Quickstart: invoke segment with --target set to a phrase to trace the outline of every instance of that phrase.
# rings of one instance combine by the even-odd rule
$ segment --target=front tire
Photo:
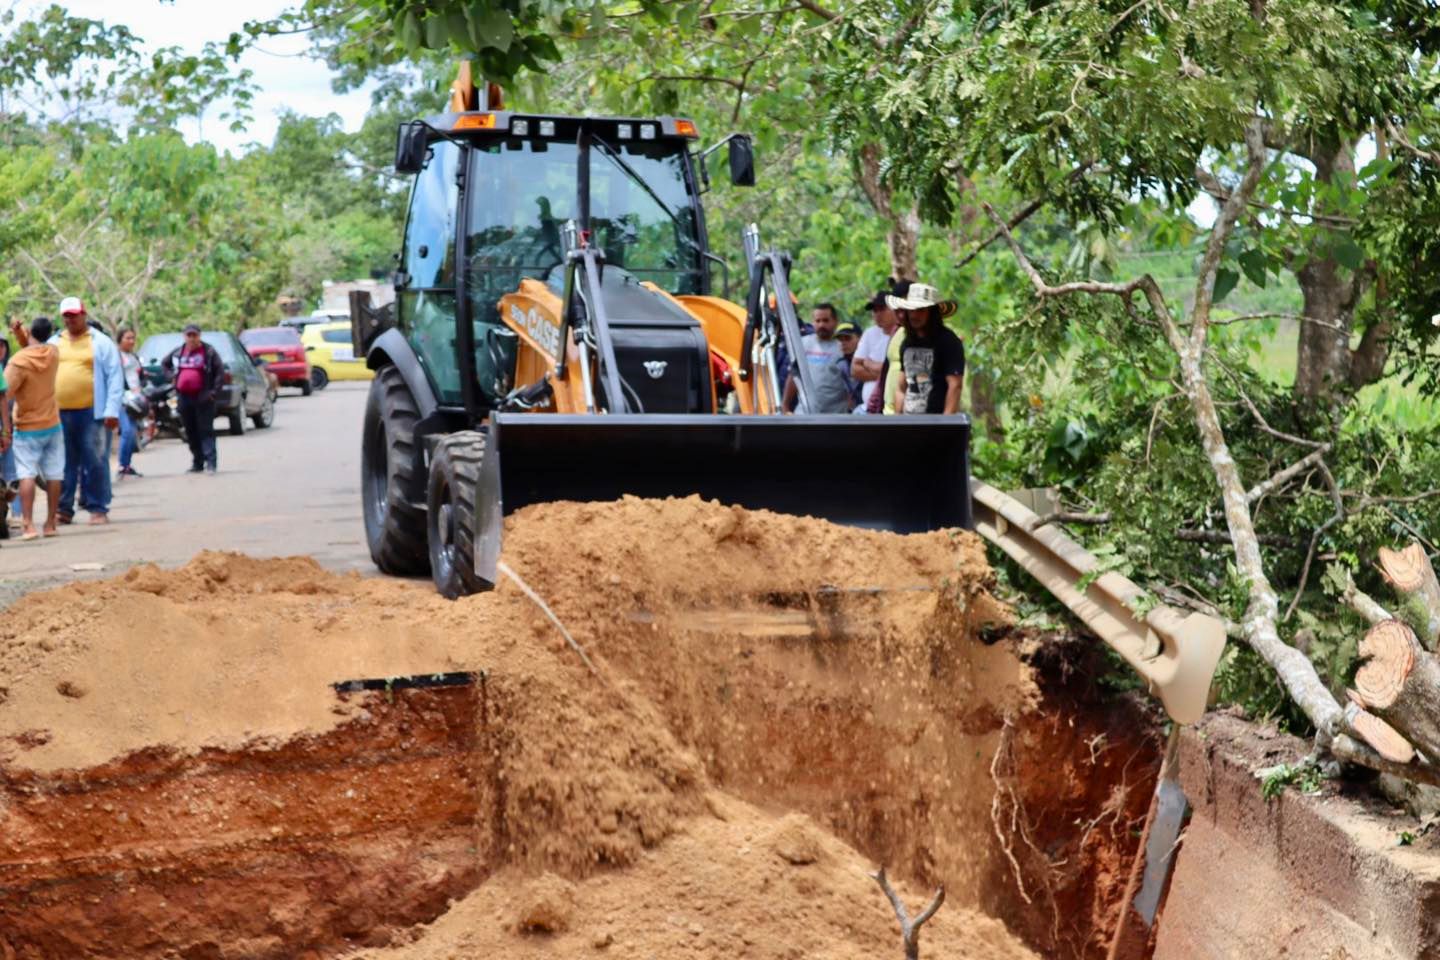
[[[299,386],[302,392],[302,396],[308,397],[311,396],[314,388],[311,381],[308,379]]]
[[[367,541],[373,561],[382,572],[403,577],[429,573],[424,505],[409,502],[406,492],[412,489],[416,460],[415,428],[420,418],[416,402],[399,371],[390,365],[378,371],[369,389],[362,436],[362,505]]]
[[[312,367],[311,376],[311,385],[314,390],[323,390],[328,385],[329,379],[327,372],[322,367]]]
[[[485,452],[486,435],[473,431],[462,431],[444,437],[436,447],[430,464],[427,504],[427,540],[432,578],[438,592],[449,600],[489,589],[491,585],[476,575],[474,560],[475,507],[480,468]]]
[[[242,394],[234,411],[229,414],[229,434],[237,436],[243,435],[247,432],[246,395]]]

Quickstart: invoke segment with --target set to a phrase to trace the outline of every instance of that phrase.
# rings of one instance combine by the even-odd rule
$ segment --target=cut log
[[[1353,691],[1347,691],[1351,701],[1345,712],[1346,720],[1350,728],[1384,759],[1399,764],[1409,764],[1415,759],[1415,750],[1410,743],[1385,721],[1365,710],[1358,695]]]
[[[1421,639],[1427,649],[1434,651],[1440,643],[1440,583],[1428,556],[1418,542],[1414,542],[1399,552],[1382,546],[1379,551],[1379,565],[1382,573],[1396,591],[1421,605],[1425,615],[1421,631]]]
[[[1354,686],[1357,702],[1367,710],[1384,720],[1407,739],[1428,759],[1440,757],[1440,660],[1423,650],[1410,627],[1398,620],[1389,620],[1373,626],[1359,642],[1359,655],[1366,660],[1357,671]]]
[[[1407,681],[1414,670],[1418,648],[1412,630],[1399,620],[1391,619],[1374,625],[1359,642],[1358,652],[1365,661],[1358,670],[1355,679],[1355,688],[1361,699],[1362,705],[1379,709],[1390,707],[1399,699]]]

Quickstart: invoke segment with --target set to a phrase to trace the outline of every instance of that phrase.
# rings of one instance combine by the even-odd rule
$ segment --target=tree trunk
[[[975,419],[983,423],[987,439],[993,442],[1004,441],[1005,429],[997,408],[994,396],[994,383],[987,371],[976,369],[967,369],[966,375],[969,382],[971,415]]]
[[[1377,320],[1367,327],[1358,346],[1352,351],[1349,378],[1350,388],[1357,390],[1382,378],[1388,361],[1392,324],[1388,319]],[[1383,298],[1383,291],[1377,285],[1377,297]]]
[[[891,263],[891,276],[897,279],[918,280],[917,258],[919,221],[918,212],[913,205],[903,210],[895,210],[892,191],[880,178],[881,150],[877,144],[871,143],[861,147],[858,156],[861,187],[877,213],[887,221],[887,242]]]
[[[1303,320],[1298,331],[1298,355],[1294,390],[1297,398],[1312,403],[1329,399],[1336,389],[1349,382],[1350,362],[1349,334],[1351,318],[1343,313],[1342,306],[1348,293],[1348,282],[1342,278],[1340,265],[1331,258],[1310,260],[1297,274],[1303,298]]]
[[[1349,345],[1358,280],[1346,272],[1332,255],[1324,258],[1312,257],[1296,273],[1303,299],[1303,317],[1298,334],[1298,349],[1294,392],[1297,399],[1309,404],[1328,401],[1336,391],[1350,385],[1352,357]],[[1306,154],[1316,167],[1315,180],[1329,186],[1338,174],[1354,174],[1353,147],[1348,141],[1315,144]]]

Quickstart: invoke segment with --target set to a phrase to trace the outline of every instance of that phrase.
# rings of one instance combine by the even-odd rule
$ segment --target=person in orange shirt
[[[33,321],[27,333],[18,319],[12,321],[11,328],[22,348],[8,362],[4,376],[14,401],[14,458],[19,481],[22,516],[22,539],[31,540],[37,538],[33,517],[37,480],[44,480],[47,496],[47,515],[43,530],[46,537],[57,533],[57,515],[65,466],[65,450],[55,386],[59,365],[59,349],[45,342],[52,336],[53,326],[49,318],[41,317]]]

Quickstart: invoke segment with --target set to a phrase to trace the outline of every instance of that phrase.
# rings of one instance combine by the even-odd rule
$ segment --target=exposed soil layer
[[[939,955],[1004,958],[1028,955],[1004,925],[1047,957],[1102,957],[1152,781],[1155,753],[1129,706],[1096,709],[1081,670],[1037,686],[1015,643],[982,644],[1009,616],[987,593],[990,575],[977,539],[950,531],[906,538],[690,500],[531,507],[508,522],[505,558],[569,630],[569,641],[515,585],[450,604],[422,585],[327,575],[311,562],[205,554],[177,572],[138,567],[120,578],[27,597],[0,625],[0,957],[289,957],[413,939],[404,956],[567,956],[616,945],[616,955],[671,955],[679,942],[698,956],[871,956],[899,946],[893,918],[865,869],[883,862],[915,908],[942,881],[950,899],[925,936]],[[333,681],[462,670],[484,675],[462,687],[335,696]],[[469,891],[433,928],[405,930]]]
[[[449,689],[370,698],[365,716],[326,734],[299,737],[271,749],[228,751],[208,748],[192,755],[155,747],[78,773],[7,772],[0,844],[0,936],[19,957],[148,956],[222,957],[291,957],[346,941],[385,942],[392,928],[429,919],[481,879],[476,847],[476,811],[490,780],[478,767],[476,699],[469,690]]]

